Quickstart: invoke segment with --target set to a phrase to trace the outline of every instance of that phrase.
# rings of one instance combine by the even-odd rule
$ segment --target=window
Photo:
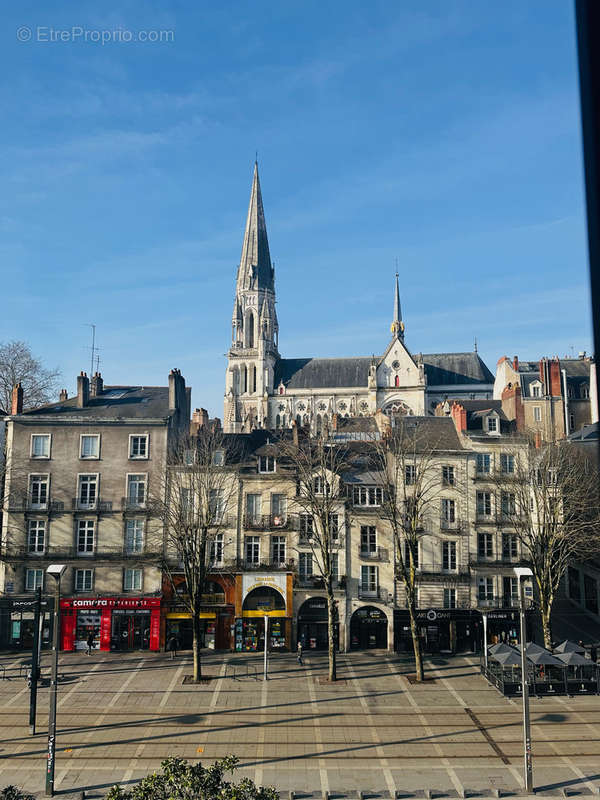
[[[405,465],[405,485],[414,485],[416,481],[416,469],[415,465]]]
[[[586,384],[582,384],[580,392],[580,395],[582,399],[589,399],[589,386]]]
[[[94,551],[94,520],[79,520],[77,530],[77,555],[92,555]]]
[[[488,433],[498,433],[498,418],[495,416],[489,416],[487,419],[487,429]]]
[[[361,526],[360,532],[361,534],[361,553],[366,554],[373,555],[377,553],[377,543],[376,526]]]
[[[442,466],[442,481],[443,485],[448,486],[455,486],[455,471],[453,466]]]
[[[531,385],[531,396],[534,397],[540,397],[541,395],[541,388],[540,384],[535,383]]]
[[[441,514],[442,522],[450,524],[456,522],[455,505],[456,505],[454,499],[441,499]]]
[[[264,456],[259,456],[258,465],[258,471],[261,473],[270,473],[275,472],[275,468],[276,464],[275,457],[266,455]]]
[[[378,590],[378,567],[373,565],[363,565],[361,568],[361,582],[360,589],[363,594],[376,595]]]
[[[446,609],[456,609],[456,589],[448,588],[444,588],[443,593],[443,607]]]
[[[40,554],[45,552],[45,540],[46,524],[44,520],[30,520],[28,527],[28,552],[31,554]]]
[[[245,538],[246,552],[246,560],[247,564],[260,564],[260,537],[256,536],[248,536]]]
[[[516,502],[515,495],[516,494],[502,491],[501,494],[501,512],[502,516],[508,517],[516,515]]]
[[[144,435],[131,435],[129,438],[129,459],[148,459],[148,434]]]
[[[478,491],[476,495],[476,512],[478,516],[491,516],[491,493],[483,491]]]
[[[186,448],[183,452],[183,463],[187,466],[191,466],[196,463],[197,457],[197,453],[194,449]]]
[[[541,408],[540,406],[535,406],[533,407],[533,411],[534,421],[537,422],[541,422],[542,419]]]
[[[491,465],[491,458],[490,454],[486,453],[477,453],[476,460],[476,472],[479,474],[489,474]]]
[[[442,543],[442,567],[443,571],[456,571],[457,565],[456,550],[457,552],[456,542],[452,541],[446,541]]]
[[[123,578],[123,587],[124,591],[141,591],[142,587],[142,569],[124,569]]]
[[[131,474],[127,476],[127,502],[129,506],[137,507],[141,507],[145,504],[146,496],[146,474]]]
[[[246,512],[249,523],[255,525],[259,524],[261,520],[261,494],[246,494]]]
[[[78,500],[78,507],[84,509],[91,509],[95,507],[97,498],[98,476],[95,474],[91,475],[79,475]]]
[[[575,418],[573,413],[569,413],[569,429],[572,433],[575,427]]]
[[[313,518],[311,515],[304,513],[299,514],[299,531],[301,536],[308,537],[312,536],[313,530]]]
[[[314,493],[320,495],[329,493],[329,483],[324,480],[322,476],[316,476],[313,480],[313,489]]]
[[[569,566],[568,571],[568,593],[570,598],[578,603],[581,603],[581,585],[579,569]]]
[[[50,434],[33,434],[31,437],[31,457],[35,459],[50,459],[50,443],[51,439]]]
[[[31,475],[30,478],[29,490],[30,506],[33,509],[44,509],[47,507],[48,499],[48,495],[49,475]]]
[[[486,602],[493,601],[494,597],[493,581],[493,577],[480,577],[478,581],[478,602]]]
[[[224,535],[221,533],[216,533],[210,543],[210,561],[212,565],[220,565],[223,563]]]
[[[213,453],[212,462],[213,466],[224,466],[225,460],[225,455],[223,450],[218,450]]]
[[[353,504],[361,506],[380,506],[382,501],[382,488],[373,486],[355,486],[353,489]]]
[[[92,591],[93,583],[93,569],[75,569],[74,586],[74,592],[88,592]]]
[[[305,580],[313,575],[313,562],[312,553],[304,553],[300,552],[299,555],[299,576],[301,580]]]
[[[500,456],[500,462],[501,472],[505,474],[513,474],[515,467],[515,459],[513,454],[501,453]]]
[[[285,536],[271,536],[271,548],[272,564],[284,564],[286,561],[286,540]]]
[[[272,522],[274,526],[285,526],[287,510],[287,499],[285,494],[271,494],[271,506]]]
[[[419,565],[419,559],[418,544],[416,541],[412,547],[408,540],[404,540],[404,563],[406,567],[410,567],[410,556],[412,550],[413,562],[414,568],[417,569]]]
[[[339,515],[333,513],[329,515],[329,529],[332,541],[337,541],[339,537]]]
[[[25,573],[25,591],[34,591],[39,588],[43,588],[43,583],[44,571],[41,569],[27,569]]]
[[[505,560],[513,560],[517,558],[518,554],[518,540],[516,534],[502,533],[502,558]]]
[[[331,553],[331,566],[332,578],[335,582],[339,580],[339,560],[338,553]]]
[[[125,536],[125,549],[127,553],[140,553],[143,551],[144,529],[144,522],[140,519],[126,519]]]
[[[222,489],[209,489],[209,509],[211,521],[217,523],[221,522],[225,511],[224,490]]]
[[[485,532],[487,533],[478,533],[478,558],[491,558],[493,555],[493,534]]]
[[[100,450],[100,435],[82,435],[80,438],[80,459],[98,459]]]

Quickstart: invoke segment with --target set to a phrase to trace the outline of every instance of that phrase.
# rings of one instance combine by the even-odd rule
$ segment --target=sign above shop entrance
[[[287,575],[284,573],[262,574],[249,574],[247,573],[242,575],[242,604],[249,593],[255,589],[269,587],[279,592],[286,601],[286,593]]]

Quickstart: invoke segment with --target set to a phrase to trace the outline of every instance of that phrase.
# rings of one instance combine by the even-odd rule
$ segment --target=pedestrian
[[[91,655],[94,645],[95,639],[95,635],[93,630],[89,632],[89,633],[86,640],[87,648],[86,654],[89,656]]]
[[[297,650],[297,658],[298,664],[302,666],[303,664],[302,656],[303,650],[301,641],[298,641]]]
[[[177,656],[178,642],[176,635],[172,634],[168,641],[167,647],[170,651],[172,660]]]
[[[592,662],[596,663],[597,661],[597,646],[593,643],[590,648],[590,657]]]

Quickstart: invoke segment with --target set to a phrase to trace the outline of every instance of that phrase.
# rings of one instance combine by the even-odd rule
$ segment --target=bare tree
[[[442,495],[450,490],[456,495],[459,491],[458,477],[449,472],[445,484],[442,476],[440,448],[436,446],[435,432],[430,430],[429,420],[423,423],[414,419],[406,420],[398,419],[396,424],[383,439],[375,445],[386,484],[380,508],[380,517],[388,522],[393,535],[396,553],[396,576],[404,586],[406,606],[408,610],[415,662],[416,681],[424,681],[424,672],[420,638],[416,619],[419,579],[418,549],[420,540],[427,531],[427,524],[437,519]],[[449,499],[448,523],[457,519],[456,498]]]
[[[523,558],[530,563],[538,597],[545,647],[550,648],[552,644],[551,611],[560,581],[570,562],[587,558],[600,552],[600,508],[598,490],[598,470],[596,460],[569,443],[561,442],[537,448],[532,444],[502,455],[503,461],[495,479],[500,507],[500,518],[506,526],[512,529],[520,542]]]
[[[334,595],[335,559],[339,550],[340,538],[340,519],[346,506],[346,492],[342,474],[347,465],[346,455],[341,447],[328,441],[323,437],[313,438],[300,436],[299,440],[292,442],[279,441],[280,453],[291,467],[296,477],[296,495],[294,502],[302,510],[304,523],[301,533],[302,541],[310,547],[319,573],[322,578],[327,600],[328,620],[328,679],[333,682],[337,679],[337,668],[335,642],[335,627],[338,622],[338,613]]]
[[[24,395],[24,409],[36,408],[52,401],[55,397],[60,370],[45,368],[40,360],[34,357],[29,347],[25,342],[15,340],[0,344],[0,407],[10,413],[12,390],[16,384],[21,383]]]
[[[155,487],[151,487],[150,497],[153,516],[159,521],[161,530],[156,534],[164,536],[163,555],[161,565],[174,593],[178,584],[177,577],[183,574],[185,581],[185,590],[180,599],[191,615],[193,634],[193,681],[201,680],[201,641],[200,612],[209,574],[214,563],[222,561],[223,531],[227,524],[227,516],[233,506],[236,489],[236,475],[232,465],[234,458],[230,441],[217,426],[203,426],[195,436],[182,436],[171,450],[166,471]]]

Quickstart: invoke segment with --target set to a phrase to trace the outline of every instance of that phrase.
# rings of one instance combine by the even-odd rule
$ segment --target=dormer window
[[[497,416],[493,415],[486,418],[486,428],[488,434],[499,434],[499,420]]]
[[[586,384],[582,384],[581,389],[581,393],[580,395],[582,399],[589,399],[589,386]]]
[[[532,383],[530,389],[532,398],[533,397],[540,397],[541,395],[541,383],[537,382],[533,382],[535,383]]]
[[[274,456],[259,456],[258,465],[258,469],[259,473],[270,473],[275,472],[276,461]]]
[[[213,454],[212,458],[212,462],[213,466],[217,466],[219,467],[224,465],[225,458],[224,457],[224,450],[216,450]]]

